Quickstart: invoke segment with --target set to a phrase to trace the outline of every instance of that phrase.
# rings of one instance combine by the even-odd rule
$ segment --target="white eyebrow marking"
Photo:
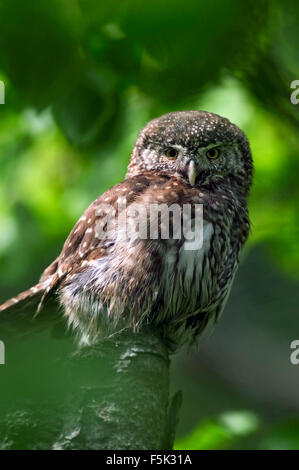
[[[183,150],[183,151],[187,150],[187,148],[178,144],[170,144],[169,146],[170,148],[174,148],[179,150]]]

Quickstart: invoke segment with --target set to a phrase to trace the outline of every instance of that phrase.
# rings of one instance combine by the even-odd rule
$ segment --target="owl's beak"
[[[195,185],[196,175],[197,177],[196,165],[194,160],[190,160],[188,163],[187,169],[187,173],[190,185],[193,186]]]

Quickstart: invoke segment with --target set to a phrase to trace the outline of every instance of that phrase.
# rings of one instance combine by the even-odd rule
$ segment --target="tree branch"
[[[6,448],[55,449],[80,449],[133,450],[144,449],[155,450],[172,448],[178,410],[180,406],[181,396],[177,394],[170,405],[169,390],[169,368],[170,362],[167,348],[157,331],[152,328],[148,328],[137,334],[123,333],[110,340],[92,347],[85,347],[56,361],[44,387],[47,392],[51,381],[51,387],[59,385],[58,394],[50,391],[39,400],[36,396],[32,400],[14,405],[15,411],[10,409],[6,417],[7,426],[3,430],[4,420],[0,428],[0,441],[13,442]],[[20,408],[24,419],[20,419]]]
[[[169,412],[169,359],[167,349],[158,334],[153,329],[147,329],[141,333],[133,335],[124,334],[113,341],[108,341],[98,346],[81,350],[71,360],[71,365],[68,376],[74,385],[74,392],[70,400],[70,406],[66,409],[64,421],[64,428],[55,445],[56,448],[69,449],[155,449],[171,448],[174,436],[173,431],[170,427]]]

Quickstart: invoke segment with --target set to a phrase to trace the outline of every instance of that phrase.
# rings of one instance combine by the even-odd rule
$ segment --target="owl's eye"
[[[176,159],[178,155],[178,150],[174,148],[169,148],[166,150],[166,154],[167,158],[172,159]]]
[[[218,158],[220,153],[218,149],[216,148],[212,148],[210,149],[206,152],[206,156],[210,159],[216,159]]]

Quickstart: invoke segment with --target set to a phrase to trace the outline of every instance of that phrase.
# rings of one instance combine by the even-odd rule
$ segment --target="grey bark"
[[[64,416],[64,429],[52,447],[61,449],[172,449],[176,419],[176,412],[180,398],[177,394],[174,399],[171,406],[169,398],[169,367],[170,363],[167,349],[159,335],[151,328],[138,334],[132,335],[127,334],[98,346],[81,350],[70,361],[69,377],[74,383],[74,392],[70,398],[70,404],[66,408]],[[80,377],[79,383],[75,377]]]

